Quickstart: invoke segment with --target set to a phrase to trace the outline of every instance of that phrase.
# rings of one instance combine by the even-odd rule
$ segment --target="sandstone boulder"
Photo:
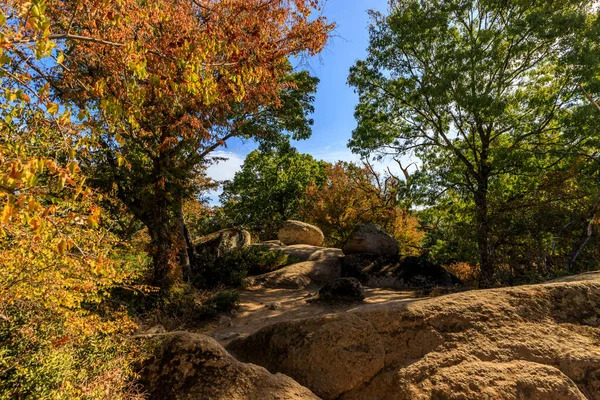
[[[272,374],[262,367],[237,361],[214,340],[204,335],[185,332],[181,332],[164,336],[163,342],[157,347],[154,355],[147,362],[141,372],[141,380],[151,399],[181,399],[242,400],[319,399],[312,392],[285,375],[279,374]]]
[[[339,278],[325,285],[319,292],[319,299],[323,301],[342,302],[359,302],[365,299],[364,289],[361,282],[354,278]]]
[[[439,265],[420,257],[409,256],[403,257],[382,257],[376,254],[351,254],[342,258],[342,276],[358,278],[365,286],[397,289],[410,288],[429,288],[443,286],[453,286],[460,283],[459,279]]]
[[[394,257],[398,255],[399,251],[399,243],[382,228],[374,224],[362,224],[356,226],[344,244],[342,250],[345,255],[353,254],[370,253],[388,257]]]
[[[272,251],[279,251],[300,262],[307,261],[317,261],[329,258],[338,258],[344,255],[341,249],[333,248],[327,248],[316,246],[300,244],[287,246],[282,244],[278,244],[271,242],[264,242],[255,245],[266,247]]]
[[[250,359],[272,371],[293,373],[297,382],[303,381],[305,386],[317,388],[316,394],[327,399],[334,399],[347,390],[365,384],[385,366],[385,354],[383,343],[370,323],[354,315],[347,315],[342,319],[330,316],[314,319],[283,322],[264,328],[249,338],[232,342],[228,347],[240,360]]]
[[[323,285],[336,279],[341,276],[341,262],[339,258],[335,257],[331,257],[315,261],[307,261],[293,264],[275,271],[260,275],[247,278],[246,285],[250,287],[280,288],[291,289],[302,289],[312,285]]]
[[[232,342],[229,348],[243,360],[265,366],[269,371],[285,373],[324,399],[417,399],[498,399],[502,400],[547,399],[600,399],[600,274],[591,274],[580,280],[498,289],[473,291],[391,305],[372,305],[337,314],[276,324],[265,328],[247,338]]]
[[[303,244],[315,246],[320,246],[324,240],[323,232],[317,227],[300,221],[288,220],[283,223],[278,233],[278,239],[282,242],[287,245]]]
[[[194,251],[199,255],[204,255],[208,254],[219,257],[228,252],[241,249],[251,244],[251,234],[246,230],[234,228],[230,228],[215,232],[200,238],[194,242]]]

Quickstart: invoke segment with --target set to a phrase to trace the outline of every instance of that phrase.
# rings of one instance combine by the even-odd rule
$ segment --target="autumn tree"
[[[241,170],[236,173],[233,180],[225,183],[221,200],[223,204],[223,212],[234,224],[246,227],[259,234],[262,239],[273,239],[281,222],[298,217],[298,209],[305,199],[304,194],[309,185],[320,185],[324,178],[323,174],[325,163],[317,161],[311,155],[299,153],[296,149],[285,146],[277,149],[257,150],[250,153],[246,158]]]
[[[301,219],[319,226],[325,234],[327,245],[340,248],[356,225],[364,223],[374,223],[383,227],[400,242],[402,254],[413,255],[419,254],[419,247],[424,235],[419,228],[418,220],[411,215],[406,203],[408,193],[407,186],[411,184],[388,172],[384,174],[375,171],[370,163],[366,162],[360,165],[338,161],[335,165],[327,164],[323,183],[316,182],[309,186],[304,194],[299,213]]]
[[[154,283],[166,289],[182,279],[183,267],[189,266],[182,215],[183,202],[198,191],[194,178],[210,161],[210,153],[234,137],[273,139],[276,132],[288,130],[301,136],[306,134],[306,106],[316,82],[305,73],[293,72],[288,57],[316,54],[324,47],[331,27],[322,17],[313,18],[311,14],[320,7],[318,1],[290,0],[190,0],[142,2],[132,0],[68,2],[50,0],[41,2],[49,24],[46,36],[56,48],[60,66],[58,74],[38,64],[39,73],[54,76],[52,91],[62,101],[72,101],[82,111],[77,116],[90,132],[79,141],[81,158],[92,160],[84,166],[94,172],[93,184],[108,193],[114,193],[149,230],[154,261]],[[12,44],[36,40],[26,31],[24,37],[11,39]],[[32,2],[27,12],[32,15],[39,12]]]
[[[586,43],[585,34],[595,17],[591,1],[541,1],[447,0],[434,3],[420,0],[392,1],[389,16],[373,12],[368,57],[351,68],[349,83],[357,89],[360,99],[356,112],[358,123],[351,144],[355,151],[366,153],[416,154],[423,163],[421,176],[433,199],[451,192],[473,204],[472,211],[482,282],[490,282],[494,274],[493,246],[490,241],[491,229],[490,191],[502,191],[496,185],[508,176],[531,175],[546,171],[561,159],[555,150],[577,146],[579,142],[561,135],[560,122],[581,99],[572,56]]]
[[[137,274],[126,259],[127,250],[112,233],[100,205],[100,195],[86,185],[74,147],[81,136],[80,126],[69,117],[73,107],[66,102],[59,106],[51,101],[49,83],[35,67],[56,65],[53,42],[49,39],[49,20],[44,14],[44,2],[6,2],[0,5],[0,190],[0,398],[99,398],[127,395],[133,373],[130,363],[137,352],[130,342],[116,338],[137,328],[121,307],[114,307],[107,301],[109,292],[118,286],[130,285]]]

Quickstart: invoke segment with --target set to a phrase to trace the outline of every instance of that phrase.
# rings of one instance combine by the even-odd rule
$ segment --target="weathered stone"
[[[227,341],[240,337],[240,334],[237,332],[222,332],[224,333],[220,333],[215,336],[215,339],[222,341]]]
[[[345,314],[340,316],[284,322],[264,328],[247,339],[236,340],[227,347],[241,360],[252,359],[254,363],[264,366],[271,371],[294,374],[296,381],[306,386],[310,386],[316,389],[315,393],[319,396],[328,399],[334,399],[349,389],[366,383],[384,367],[385,354],[383,346],[371,324],[364,320],[353,315]]]
[[[284,308],[281,302],[273,302],[266,305],[266,308],[270,310],[280,310]]]
[[[247,286],[252,287],[284,288],[291,289],[302,289],[312,284],[321,285],[332,281],[340,277],[341,273],[341,260],[337,258],[328,258],[317,261],[309,261],[293,264],[275,271],[245,279]]]
[[[282,242],[287,245],[303,244],[315,246],[320,246],[324,240],[323,232],[317,227],[300,221],[288,220],[283,223],[278,233],[278,239]]]
[[[194,242],[194,249],[196,253],[200,255],[205,254],[213,255],[219,257],[228,252],[241,249],[251,244],[251,234],[246,230],[234,228],[229,228],[205,236]]]
[[[146,363],[141,372],[141,380],[151,399],[200,399],[223,400],[272,400],[291,399],[295,400],[318,399],[310,390],[301,386],[292,379],[282,374],[272,374],[262,367],[237,361],[222,348],[215,340],[204,335],[185,332],[179,332],[164,337],[164,341],[157,347],[154,355]]]
[[[326,284],[319,292],[319,299],[324,301],[343,302],[359,302],[364,300],[365,296],[364,289],[360,281],[354,278],[339,278],[332,282]]]
[[[403,400],[450,399],[491,399],[512,400],[579,399],[600,400],[600,272],[583,278],[545,284],[499,289],[470,291],[439,297],[391,305],[382,304],[326,316],[285,322],[266,327],[247,338],[236,340],[228,347],[243,360],[265,366],[269,371],[286,373],[324,399],[356,400],[361,399]]]
[[[362,224],[356,226],[344,244],[342,250],[345,255],[353,254],[370,253],[391,257],[397,256],[399,252],[399,243],[382,228],[374,224]]]
[[[405,257],[383,257],[376,254],[351,254],[342,258],[342,276],[358,278],[365,286],[397,289],[410,288],[429,288],[441,286],[453,286],[460,283],[459,279],[439,265],[420,257],[409,256]]]

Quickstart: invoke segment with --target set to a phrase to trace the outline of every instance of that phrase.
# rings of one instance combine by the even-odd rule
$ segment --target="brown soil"
[[[381,304],[387,305],[410,302],[415,300],[415,292],[407,290],[399,291],[389,289],[365,288],[365,301],[361,303],[339,304],[330,304],[312,301],[316,298],[318,287],[312,287],[299,290],[259,288],[252,290],[245,290],[241,292],[241,303],[236,315],[231,316],[231,325],[222,320],[220,325],[211,327],[207,333],[213,336],[224,346],[236,338],[248,336],[264,327],[280,322],[337,313],[351,312],[360,309],[365,309]],[[275,303],[280,303],[282,307],[271,307]]]

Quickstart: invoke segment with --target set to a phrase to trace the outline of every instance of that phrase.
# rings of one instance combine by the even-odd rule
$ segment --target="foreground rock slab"
[[[266,327],[247,338],[234,341],[227,347],[242,360],[262,365],[272,372],[283,372],[325,399],[511,399],[581,399],[600,400],[600,274],[589,274],[582,280],[500,289],[466,292],[394,305],[379,305],[354,311],[315,318],[285,322]]]
[[[293,400],[318,399],[309,389],[301,386],[291,378],[281,374],[271,374],[265,369],[255,365],[242,363],[236,360],[214,340],[204,335],[186,332],[180,332],[165,336],[155,353],[141,372],[141,379],[151,399],[199,399],[222,400],[278,400],[289,399]]]
[[[303,244],[316,246],[320,246],[324,240],[324,234],[318,227],[299,221],[289,220],[284,222],[278,233],[278,239],[282,242],[287,245]]]

